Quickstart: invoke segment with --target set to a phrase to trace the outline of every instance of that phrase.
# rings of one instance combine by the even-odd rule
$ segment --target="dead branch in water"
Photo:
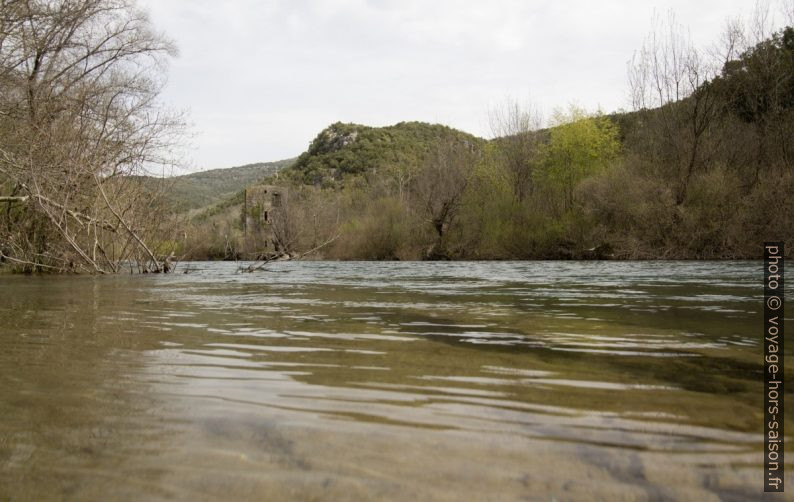
[[[0,196],[0,202],[15,203],[25,203],[30,198],[27,196]]]
[[[15,264],[54,270],[58,271],[62,271],[62,268],[46,265],[26,260],[24,260],[5,255],[0,250],[0,261],[6,260]]]
[[[238,272],[245,272],[250,273],[264,269],[266,265],[274,261],[290,261],[299,260],[319,250],[335,241],[340,236],[339,232],[333,237],[319,245],[305,252],[295,256],[283,255],[279,255],[263,260],[255,262],[246,267],[238,267]]]

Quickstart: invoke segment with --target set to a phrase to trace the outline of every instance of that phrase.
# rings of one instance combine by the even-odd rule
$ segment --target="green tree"
[[[545,175],[547,183],[559,191],[562,197],[563,209],[567,211],[574,207],[575,199],[575,188],[582,180],[603,170],[619,156],[621,149],[618,126],[606,117],[599,115],[590,115],[580,108],[572,105],[566,112],[558,110],[553,116],[553,127],[550,132],[545,161]]]

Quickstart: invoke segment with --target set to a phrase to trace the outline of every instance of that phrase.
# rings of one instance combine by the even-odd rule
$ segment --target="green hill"
[[[236,167],[215,169],[158,180],[170,184],[168,188],[172,193],[174,202],[183,210],[195,209],[212,205],[233,195],[249,185],[257,183],[263,179],[275,174],[291,165],[296,159],[288,159],[274,162],[256,163]]]
[[[430,150],[443,137],[453,136],[462,141],[477,144],[485,141],[470,134],[441,125],[418,122],[402,122],[388,127],[375,127],[337,122],[320,132],[310,145],[307,151],[300,155],[284,174],[295,178],[302,183],[314,185],[333,186],[342,181],[346,177],[398,166],[416,166],[422,163]]]

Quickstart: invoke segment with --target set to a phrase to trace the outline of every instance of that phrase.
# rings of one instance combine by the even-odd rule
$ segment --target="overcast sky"
[[[298,156],[321,129],[336,121],[382,126],[412,120],[443,123],[477,135],[489,136],[488,110],[510,97],[535,102],[548,116],[555,107],[573,102],[590,110],[599,108],[606,112],[628,107],[626,64],[649,31],[653,14],[674,10],[680,23],[689,26],[694,42],[706,45],[717,40],[727,18],[749,13],[749,0],[590,1],[456,0],[138,0],[150,11],[152,22],[178,44],[180,56],[172,61],[163,100],[169,105],[188,112],[194,134],[189,156],[194,171]]]

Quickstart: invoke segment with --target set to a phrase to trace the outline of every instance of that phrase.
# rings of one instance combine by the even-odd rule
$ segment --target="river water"
[[[743,500],[760,498],[762,490],[762,268],[757,262],[487,262],[429,263],[285,262],[253,274],[237,273],[233,263],[182,263],[176,274],[103,277],[0,277],[0,500],[76,499],[409,500]]]

